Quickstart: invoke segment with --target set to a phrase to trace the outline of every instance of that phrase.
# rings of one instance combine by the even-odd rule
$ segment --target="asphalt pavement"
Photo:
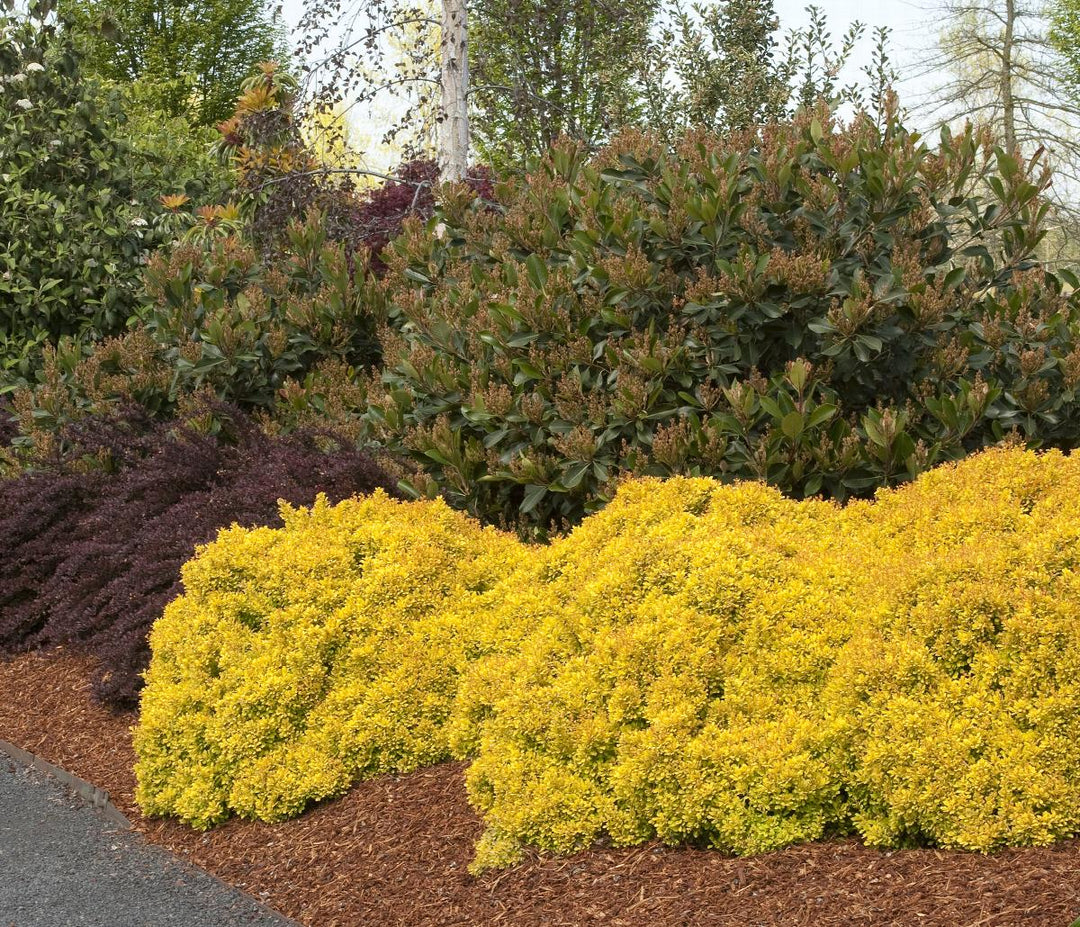
[[[145,841],[137,834],[119,826],[48,774],[17,763],[0,754],[0,927],[295,927],[295,923],[272,912],[248,896]]]

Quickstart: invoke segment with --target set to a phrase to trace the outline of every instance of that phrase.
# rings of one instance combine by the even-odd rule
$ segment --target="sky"
[[[834,37],[839,39],[851,22],[858,20],[867,26],[867,38],[856,47],[851,64],[856,71],[869,64],[872,50],[871,34],[878,26],[890,29],[890,56],[896,69],[902,76],[897,88],[902,102],[913,103],[931,88],[933,82],[925,76],[909,76],[918,70],[917,61],[933,49],[938,37],[937,19],[942,15],[936,0],[817,0],[816,5],[823,10]],[[808,23],[805,0],[774,0],[782,30],[804,26]]]

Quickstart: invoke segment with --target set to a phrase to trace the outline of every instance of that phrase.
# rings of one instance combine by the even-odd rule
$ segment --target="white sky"
[[[856,20],[863,22],[867,28],[866,35],[853,54],[852,64],[857,69],[870,63],[873,29],[884,26],[891,30],[891,55],[895,68],[903,76],[906,70],[910,71],[921,52],[928,51],[937,40],[934,0],[817,0],[815,5],[824,11],[832,35],[838,40],[846,31],[850,23]],[[805,26],[808,22],[805,0],[775,0],[775,8],[781,24],[781,31]],[[903,85],[899,88],[903,99],[905,89],[916,90],[915,86],[906,89]]]

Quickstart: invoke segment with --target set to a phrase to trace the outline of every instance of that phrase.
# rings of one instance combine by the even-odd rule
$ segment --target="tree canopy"
[[[271,9],[266,0],[62,0],[59,11],[83,32],[87,71],[108,80],[129,83],[155,108],[170,116],[185,116],[193,125],[211,125],[227,117],[232,112],[242,81],[259,62],[287,58],[284,27],[278,11]]]

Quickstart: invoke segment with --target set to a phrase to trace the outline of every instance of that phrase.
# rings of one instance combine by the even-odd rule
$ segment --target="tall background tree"
[[[453,95],[443,98],[444,76],[468,74],[468,83],[452,81],[466,101],[474,155],[498,167],[516,166],[547,148],[553,139],[564,134],[596,143],[638,115],[640,60],[636,55],[645,48],[659,0],[577,0],[476,0],[466,7],[457,0],[407,2],[392,0],[348,4],[330,0],[306,0],[301,52],[311,64],[306,89],[327,107],[369,108],[386,93],[398,97],[398,119],[388,126],[383,140],[396,143],[406,158],[423,153],[424,145],[435,133],[423,123],[455,121]],[[444,53],[460,49],[462,36],[467,39],[467,67],[447,68]],[[444,17],[460,29],[456,41],[445,42]],[[355,28],[341,30],[340,22],[356,23]]]
[[[1068,69],[1061,76],[1075,96],[1080,93],[1080,0],[1053,0],[1046,9],[1050,24],[1049,41],[1061,56]]]
[[[1080,137],[1075,128],[1080,120],[1080,83],[1074,46],[1077,0],[1054,0],[1049,5],[1038,0],[943,0],[939,8],[938,43],[920,62],[921,75],[935,86],[918,104],[923,121],[947,124],[970,120],[991,130],[995,142],[1014,157],[1030,158],[1042,148],[1055,179],[1049,193],[1063,227],[1075,230],[1080,223]]]
[[[678,0],[671,7],[671,26],[661,33],[666,66],[677,79],[681,92],[675,95],[681,121],[691,125],[706,125],[727,128],[742,128],[779,118],[786,111],[791,94],[791,68],[782,55],[778,20],[772,0],[746,0],[742,2],[694,3],[687,8]]]
[[[466,0],[442,0],[442,16],[440,32],[440,76],[439,80],[441,103],[439,114],[439,166],[442,180],[461,183],[466,177],[470,152],[470,132],[468,106],[469,83],[469,48]]]
[[[386,93],[398,96],[397,118],[387,124],[383,142],[396,145],[406,159],[427,152],[438,127],[463,124],[450,110],[462,107],[468,115],[472,156],[500,170],[521,167],[564,134],[595,148],[625,125],[644,125],[671,139],[693,124],[729,130],[759,124],[790,114],[795,106],[825,100],[858,108],[880,108],[884,91],[894,77],[886,54],[886,33],[878,31],[874,60],[865,80],[842,86],[840,76],[866,29],[857,22],[836,42],[821,11],[810,6],[810,25],[782,34],[772,0],[653,0],[474,0],[466,6],[457,0],[305,0],[300,53],[310,63],[305,90],[328,111],[370,110]],[[465,39],[468,49],[467,67],[447,67],[447,54]],[[461,31],[453,43],[444,41],[444,18]],[[443,132],[443,142],[464,137]]]
[[[659,0],[477,0],[471,30],[472,103],[477,151],[484,160],[498,167],[521,164],[544,151],[562,134],[591,143],[605,139],[617,128],[639,121],[642,111],[638,82],[642,60],[638,51],[648,44],[650,30],[660,6]]]
[[[169,116],[184,116],[192,125],[211,125],[231,115],[243,81],[260,62],[287,58],[286,34],[279,8],[273,8],[264,0],[61,0],[60,13],[76,24],[84,35],[86,70],[107,80],[135,85],[138,95],[153,108]]]
[[[773,0],[712,0],[685,5],[681,0],[668,0],[657,19],[642,66],[641,88],[645,125],[672,141],[692,125],[729,132],[789,117],[799,106],[812,106],[823,100],[831,106],[868,111],[881,121],[886,93],[898,78],[889,56],[887,28],[874,31],[868,64],[857,75],[849,72],[854,52],[867,37],[864,24],[852,22],[838,39],[833,36],[823,10],[812,5],[807,7],[808,23],[802,28],[782,31]]]

